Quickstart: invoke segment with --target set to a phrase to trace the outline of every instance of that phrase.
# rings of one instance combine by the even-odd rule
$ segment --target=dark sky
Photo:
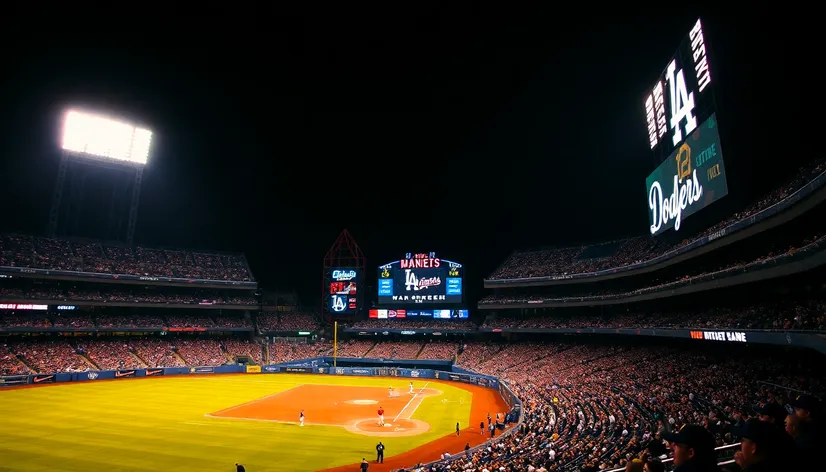
[[[146,169],[136,241],[143,244],[244,251],[264,287],[290,287],[315,298],[324,254],[343,228],[349,229],[368,258],[369,270],[411,251],[430,251],[465,264],[471,287],[488,274],[515,248],[607,239],[645,233],[648,221],[643,180],[655,167],[646,139],[642,99],[698,16],[702,16],[712,56],[717,106],[731,194],[692,220],[708,225],[717,214],[743,205],[777,179],[794,171],[800,138],[792,118],[800,108],[801,59],[789,53],[800,46],[782,15],[758,2],[741,14],[693,9],[598,18],[553,11],[411,7],[407,10],[372,12],[334,11],[305,13],[227,12],[212,19],[185,17],[170,19],[155,11],[152,23],[131,24],[89,17],[70,21],[65,17],[9,24],[4,30],[0,157],[1,230],[43,233],[59,158],[58,137],[60,110],[75,104],[113,112],[148,125],[157,133],[151,160]]]

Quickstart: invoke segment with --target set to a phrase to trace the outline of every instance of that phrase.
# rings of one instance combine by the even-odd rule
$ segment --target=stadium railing
[[[715,232],[700,237],[689,243],[647,260],[619,267],[595,271],[572,274],[535,277],[522,277],[484,280],[485,288],[495,288],[499,285],[528,282],[551,282],[600,277],[638,269],[658,264],[674,257],[681,255],[757,224],[788,209],[798,202],[812,194],[826,183],[826,172],[823,172],[784,199],[754,214],[745,217]],[[784,223],[781,221],[776,224]]]

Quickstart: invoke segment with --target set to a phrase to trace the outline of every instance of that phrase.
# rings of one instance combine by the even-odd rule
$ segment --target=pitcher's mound
[[[353,425],[346,428],[350,431],[356,433],[370,436],[397,437],[418,435],[429,431],[430,425],[422,421],[413,419],[399,419],[394,422],[386,421],[384,426],[380,426],[375,419],[360,420]]]

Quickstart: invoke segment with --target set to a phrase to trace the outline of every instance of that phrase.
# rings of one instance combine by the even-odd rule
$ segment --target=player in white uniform
[[[301,410],[300,415],[300,426],[302,427],[304,426],[304,422],[305,418],[304,410]]]
[[[409,384],[409,393],[412,394],[413,394],[413,384],[411,381]]]

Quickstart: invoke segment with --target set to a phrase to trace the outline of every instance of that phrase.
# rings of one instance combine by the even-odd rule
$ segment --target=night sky
[[[699,15],[703,18],[710,55],[730,195],[692,218],[692,225],[705,225],[747,203],[806,159],[794,118],[802,106],[800,59],[787,52],[798,50],[800,38],[777,12],[755,2],[746,13],[687,10],[599,19],[556,12],[425,8],[377,12],[331,11],[300,14],[226,13],[211,19],[170,19],[156,11],[152,24],[55,18],[28,25],[12,22],[4,30],[0,156],[0,231],[43,234],[60,155],[58,138],[61,110],[74,105],[109,111],[152,127],[156,138],[144,180],[136,243],[246,252],[254,273],[265,288],[293,288],[315,305],[323,255],[344,227],[350,231],[368,258],[368,271],[407,252],[430,251],[466,265],[467,286],[475,287],[515,248],[601,240],[647,233],[647,211],[644,179],[656,166],[647,144],[643,98]]]

